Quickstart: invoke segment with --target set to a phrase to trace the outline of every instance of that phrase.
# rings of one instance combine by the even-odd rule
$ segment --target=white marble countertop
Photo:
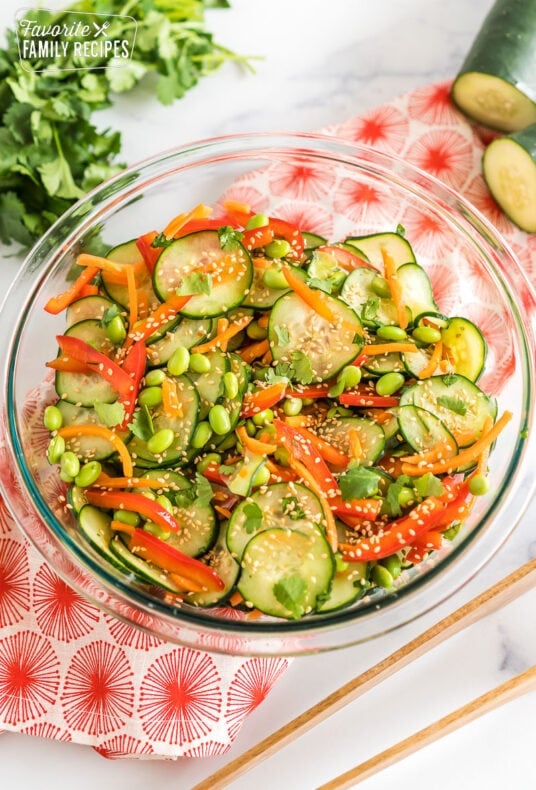
[[[123,157],[131,163],[179,143],[223,133],[265,130],[312,130],[348,118],[415,87],[454,75],[493,0],[380,0],[375,3],[352,0],[233,0],[233,10],[209,12],[208,20],[218,40],[241,52],[261,55],[255,76],[246,76],[230,64],[170,108],[161,107],[145,88],[121,99],[103,115],[103,121],[123,130]],[[536,662],[535,591],[447,642],[329,720],[232,785],[237,788],[271,789],[274,785],[295,790],[310,790]],[[296,659],[263,705],[250,718],[227,757],[166,762],[107,761],[85,747],[4,733],[0,739],[1,785],[5,788],[56,790],[107,788],[186,790],[363,669],[386,656],[428,626],[536,554],[534,503],[508,542],[480,574],[440,608],[409,626],[367,644],[330,654]],[[536,752],[534,744],[536,697],[533,693],[490,714],[362,784],[363,790],[382,790],[399,787],[421,790],[492,789],[536,786]],[[0,27],[11,26],[21,0],[3,0]],[[2,261],[0,287],[2,293],[16,271],[16,260]],[[58,1],[44,4],[59,8]]]

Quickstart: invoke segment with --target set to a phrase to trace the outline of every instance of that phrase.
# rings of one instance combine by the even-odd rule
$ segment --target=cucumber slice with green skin
[[[536,9],[533,0],[497,0],[487,16],[462,65],[452,88],[452,98],[461,111],[478,122],[494,129],[507,132],[522,129],[536,122]]]
[[[67,493],[67,501],[74,514],[78,515],[82,509],[87,503],[84,492],[84,489],[73,484],[69,486]]]
[[[109,251],[106,257],[111,260],[119,263],[134,264],[142,260],[142,256],[136,245],[136,240],[134,239],[115,247]],[[102,282],[104,289],[111,299],[127,309],[129,305],[128,289],[126,285],[111,282],[109,274],[103,271],[101,274]],[[136,286],[137,291],[141,291],[144,295],[149,311],[154,310],[160,303],[153,289],[150,272],[145,267],[141,275],[137,277]]]
[[[116,561],[120,561],[123,565],[141,581],[158,587],[168,592],[176,594],[185,592],[184,590],[175,585],[169,578],[168,573],[149,562],[134,554],[129,550],[124,541],[119,535],[115,535],[110,542],[110,552]]]
[[[459,317],[453,317],[449,321],[447,326],[441,330],[441,337],[444,347],[449,351],[449,357],[454,365],[455,372],[464,376],[472,381],[476,381],[482,372],[484,367],[487,353],[487,344],[482,334],[476,325],[467,319]]]
[[[364,325],[374,328],[383,325],[398,325],[398,316],[396,307],[392,299],[379,297],[373,289],[372,284],[378,274],[368,268],[360,267],[351,272],[347,277],[341,290],[340,298],[356,311]]]
[[[62,399],[81,406],[93,406],[95,402],[106,403],[112,403],[117,400],[118,394],[109,383],[102,378],[97,372],[78,373],[58,370],[55,376],[55,386],[58,396]],[[68,328],[63,334],[83,340],[106,355],[111,355],[115,348],[98,320],[92,319],[86,319],[75,324]]]
[[[227,549],[226,540],[226,525],[222,523],[215,546],[204,556],[203,561],[218,574],[224,583],[224,588],[216,592],[212,591],[193,593],[188,594],[186,601],[191,604],[197,606],[212,606],[225,600],[234,588],[239,575],[240,567]]]
[[[323,245],[327,244],[327,239],[317,234],[309,232],[302,231],[302,235],[304,243],[304,250],[311,250]]]
[[[290,290],[289,288],[277,289],[268,287],[264,283],[263,279],[266,268],[272,268],[270,267],[263,268],[253,265],[253,278],[249,291],[246,295],[243,302],[243,306],[258,309],[267,309],[271,307],[279,297]],[[294,266],[294,270],[297,272],[298,268]]]
[[[185,491],[191,488],[192,484],[186,477],[174,471],[167,471],[163,474],[162,470],[151,470],[143,475],[143,478],[158,479],[165,477],[165,483],[174,487],[174,491],[167,491],[163,485],[163,492],[174,504],[173,515],[181,526],[180,532],[172,532],[165,538],[165,542],[188,556],[197,557],[209,551],[214,544],[218,533],[216,514],[212,505],[200,505],[193,502],[186,507],[181,505],[180,491]],[[158,491],[151,490],[158,495]],[[179,489],[178,495],[175,489]]]
[[[241,572],[237,586],[247,606],[255,607],[266,614],[287,619],[298,619],[314,610],[329,591],[335,568],[334,557],[326,540],[319,532],[315,534],[304,534],[298,531],[273,528],[259,533],[250,540],[242,557]]]
[[[246,363],[236,354],[228,352],[227,356],[230,366],[230,370],[236,375],[238,382],[238,392],[236,398],[232,398],[224,397],[222,403],[228,414],[232,431],[236,427],[240,419],[243,403],[243,399],[247,390],[251,375],[251,367]]]
[[[71,303],[66,311],[66,329],[79,322],[90,319],[101,321],[107,309],[113,307],[116,303],[105,297],[95,294],[78,299]]]
[[[424,313],[437,312],[438,308],[433,297],[433,293],[431,284],[427,274],[421,266],[415,263],[409,263],[399,267],[397,271],[397,276],[401,291],[401,298],[403,303],[410,311],[412,318],[412,323],[416,321],[420,315]]]
[[[432,351],[434,347],[430,346],[428,351],[423,348],[417,348],[410,353],[404,353],[400,354],[405,370],[412,376],[418,379],[421,372],[429,363]]]
[[[345,244],[351,245],[364,254],[367,260],[382,273],[384,267],[383,263],[382,248],[392,257],[397,268],[408,263],[415,263],[416,259],[412,248],[410,244],[404,237],[397,233],[393,232],[388,232],[361,236],[349,237],[345,240]]]
[[[99,437],[91,436],[79,436],[71,439],[66,439],[66,449],[75,452],[81,461],[96,460],[101,461],[110,458],[115,452],[113,445],[107,440]],[[84,425],[91,425],[102,426],[102,420],[92,407],[82,407],[61,399],[55,404],[62,414],[63,426]],[[118,436],[124,441],[128,441],[130,435],[128,431],[118,432]]]
[[[164,301],[181,289],[184,279],[202,268],[210,268],[210,293],[195,293],[181,311],[182,315],[192,318],[206,318],[220,315],[241,304],[251,286],[253,275],[253,266],[249,255],[242,245],[229,252],[222,250],[217,231],[200,231],[177,239],[162,251],[156,263],[153,273],[153,288],[160,299]]]
[[[163,336],[147,345],[147,358],[149,367],[158,367],[166,364],[176,349],[180,347],[191,349],[196,345],[205,341],[212,330],[212,319],[193,319],[183,318],[171,328],[167,328]]]
[[[199,406],[199,397],[196,389],[191,380],[186,376],[181,376],[176,378],[178,396],[182,407],[182,416],[171,419],[166,415],[161,405],[150,411],[155,433],[163,429],[172,429],[174,433],[173,443],[162,454],[156,455],[150,452],[147,446],[147,441],[135,435],[129,445],[129,450],[136,465],[142,468],[163,467],[185,464],[188,460],[188,452],[190,445],[190,441],[196,426]]]
[[[405,366],[402,354],[395,352],[373,356],[366,360],[362,365],[363,369],[374,376],[380,376],[386,373],[393,372],[405,372]]]
[[[80,531],[89,544],[103,557],[116,567],[123,571],[128,571],[129,568],[116,553],[111,550],[110,546],[115,534],[110,526],[112,520],[110,516],[99,509],[90,505],[86,504],[81,509],[78,515],[78,523]]]
[[[529,127],[506,137],[493,140],[485,151],[482,164],[483,174],[490,192],[498,204],[511,221],[524,231],[536,234],[536,122]],[[536,48],[536,39],[533,46]]]
[[[264,530],[279,527],[290,530],[298,530],[305,534],[322,530],[323,513],[319,500],[309,489],[298,483],[278,483],[264,487],[240,503],[234,510],[228,524],[226,538],[227,546],[233,557],[240,560],[247,545],[254,535]],[[251,524],[251,510],[261,521],[256,526]]]
[[[189,373],[189,377],[193,383],[199,396],[199,419],[204,420],[211,408],[222,396],[224,391],[223,384],[223,375],[230,370],[230,362],[224,352],[216,350],[205,355],[211,364],[210,370],[206,373],[201,374]]]
[[[405,441],[417,452],[428,451],[441,444],[450,449],[445,457],[453,457],[458,451],[458,445],[452,434],[443,422],[432,412],[414,405],[406,405],[396,409],[399,426],[399,431]]]
[[[370,419],[354,417],[342,417],[335,419],[329,419],[318,428],[318,434],[331,444],[346,454],[350,454],[349,430],[354,429],[357,433],[363,453],[360,465],[371,466],[382,454],[385,447],[385,434],[382,426]]]
[[[312,253],[307,269],[307,278],[310,280],[320,280],[330,293],[337,293],[345,281],[347,273],[338,266],[334,255],[318,250]]]
[[[367,562],[353,562],[348,564],[348,569],[336,572],[333,578],[331,588],[327,596],[317,607],[316,611],[322,613],[331,612],[339,610],[347,607],[359,600],[366,593],[369,588],[369,583],[367,582],[368,566]]]
[[[355,312],[340,300],[324,293],[325,301],[335,316],[335,321],[331,323],[313,310],[296,293],[288,293],[277,301],[271,311],[268,333],[273,359],[277,361],[292,362],[292,352],[302,352],[310,360],[314,381],[320,382],[331,378],[356,358],[363,345],[361,324]]]
[[[400,400],[400,406],[415,405],[428,411],[438,417],[452,435],[460,448],[471,445],[479,438],[488,419],[495,420],[497,408],[496,403],[470,380],[458,374],[449,374],[442,376],[434,376],[417,383],[404,391]]]
[[[249,496],[254,486],[257,473],[263,468],[266,462],[266,458],[251,453],[247,450],[244,455],[244,460],[238,464],[235,472],[228,477],[227,482],[227,486],[231,492],[239,496]]]

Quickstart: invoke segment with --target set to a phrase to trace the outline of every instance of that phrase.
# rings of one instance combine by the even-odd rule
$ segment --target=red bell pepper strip
[[[338,398],[340,403],[345,406],[355,406],[364,408],[371,407],[392,407],[397,406],[399,402],[399,398],[392,396],[380,396],[373,394],[369,394],[371,390],[365,390],[357,391],[353,391],[343,392]]]
[[[326,384],[319,384],[306,387],[300,387],[291,391],[292,397],[307,399],[328,398],[329,394],[330,385]]]
[[[248,230],[245,230],[243,234],[242,243],[246,249],[249,251],[263,247],[270,243],[274,237],[274,233],[271,227],[267,225],[261,227]]]
[[[219,464],[214,463],[214,464],[211,463],[204,469],[203,474],[206,479],[219,485],[226,486],[229,478],[222,474],[219,470]]]
[[[122,399],[129,399],[134,393],[134,385],[131,376],[117,364],[103,353],[97,350],[81,339],[65,335],[61,335],[56,338],[61,351],[69,358],[85,364],[88,368],[97,373],[112,386],[115,391],[119,393]]]
[[[292,456],[307,468],[321,489],[327,495],[332,496],[339,493],[339,487],[332,473],[319,451],[310,440],[304,437],[298,430],[279,420],[274,420],[274,426],[276,430],[276,434],[283,445],[289,451]]]
[[[218,230],[227,225],[233,225],[232,221],[228,221],[224,216],[219,218],[205,218],[193,219],[188,222],[175,234],[173,238],[180,238],[191,233],[206,230]]]
[[[53,360],[47,362],[46,366],[54,370],[78,373],[86,373],[90,370],[86,364],[64,355],[60,355]]]
[[[295,431],[300,434],[311,443],[315,447],[326,462],[338,467],[346,467],[350,460],[348,456],[337,448],[318,436],[312,431],[305,427],[298,427],[292,426]]]
[[[367,268],[379,273],[377,269],[365,259],[359,255],[358,251],[352,252],[343,247],[341,247],[334,245],[323,245],[316,248],[317,251],[332,255],[340,266],[347,271],[351,271],[357,268]]]
[[[337,515],[345,515],[373,521],[378,518],[382,507],[382,500],[370,498],[345,501],[339,496],[331,499],[330,504],[332,511]]]
[[[81,273],[74,282],[70,285],[68,289],[60,294],[49,299],[44,308],[47,312],[54,315],[58,314],[68,307],[71,303],[80,297],[81,292],[100,271],[99,268],[87,266]]]
[[[287,386],[287,382],[275,382],[275,383],[263,389],[260,389],[246,396],[241,413],[242,417],[246,418],[251,416],[275,405],[284,397]]]
[[[157,236],[158,235],[156,231],[151,231],[139,237],[136,241],[136,245],[143,259],[150,274],[152,274],[157,260],[163,248],[161,247],[153,247],[152,243]]]
[[[126,398],[120,399],[125,411],[125,417],[120,427],[120,431],[126,429],[132,417],[136,403],[137,396],[139,392],[141,380],[144,376],[146,364],[146,348],[144,340],[139,340],[129,349],[123,362],[122,369],[131,377],[133,385],[133,392]]]
[[[180,524],[163,506],[139,493],[116,491],[110,491],[94,488],[87,488],[84,493],[89,504],[105,509],[111,509],[118,510],[123,509],[135,512],[165,529],[178,533],[181,529]]]
[[[291,251],[287,257],[299,259],[304,251],[304,240],[301,231],[296,227],[284,220],[270,217],[269,227],[273,232],[275,238],[280,238],[286,240],[290,245]]]
[[[209,566],[198,560],[190,557],[154,535],[140,528],[134,528],[130,536],[129,547],[131,552],[143,559],[152,563],[162,569],[179,575],[185,580],[190,580],[204,590],[217,591],[224,589],[224,583],[220,576]]]

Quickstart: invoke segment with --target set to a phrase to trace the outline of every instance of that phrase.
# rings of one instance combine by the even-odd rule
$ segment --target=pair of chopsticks
[[[536,559],[533,559],[483,592],[369,669],[351,680],[195,786],[192,790],[223,790],[233,781],[374,687],[382,681],[457,633],[491,613],[503,607],[536,585]],[[352,786],[482,715],[536,688],[536,666],[533,666],[432,724],[321,786],[318,790],[341,790]]]

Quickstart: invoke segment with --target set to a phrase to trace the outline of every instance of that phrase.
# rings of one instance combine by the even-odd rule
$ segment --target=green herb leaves
[[[441,395],[443,396],[438,396],[437,401],[438,404],[463,417],[467,412],[467,405],[463,401],[458,398],[453,397],[445,395]]]
[[[227,252],[232,251],[238,248],[243,237],[243,233],[234,229],[230,226],[224,226],[218,229],[218,237],[222,250]]]
[[[307,582],[300,576],[296,574],[282,579],[273,586],[273,593],[278,602],[288,610],[292,614],[293,618],[298,619],[305,613],[305,604],[307,593]]]
[[[357,465],[349,467],[347,471],[339,478],[339,486],[343,500],[348,501],[355,499],[367,498],[377,494],[381,477],[379,473],[361,466]]]

